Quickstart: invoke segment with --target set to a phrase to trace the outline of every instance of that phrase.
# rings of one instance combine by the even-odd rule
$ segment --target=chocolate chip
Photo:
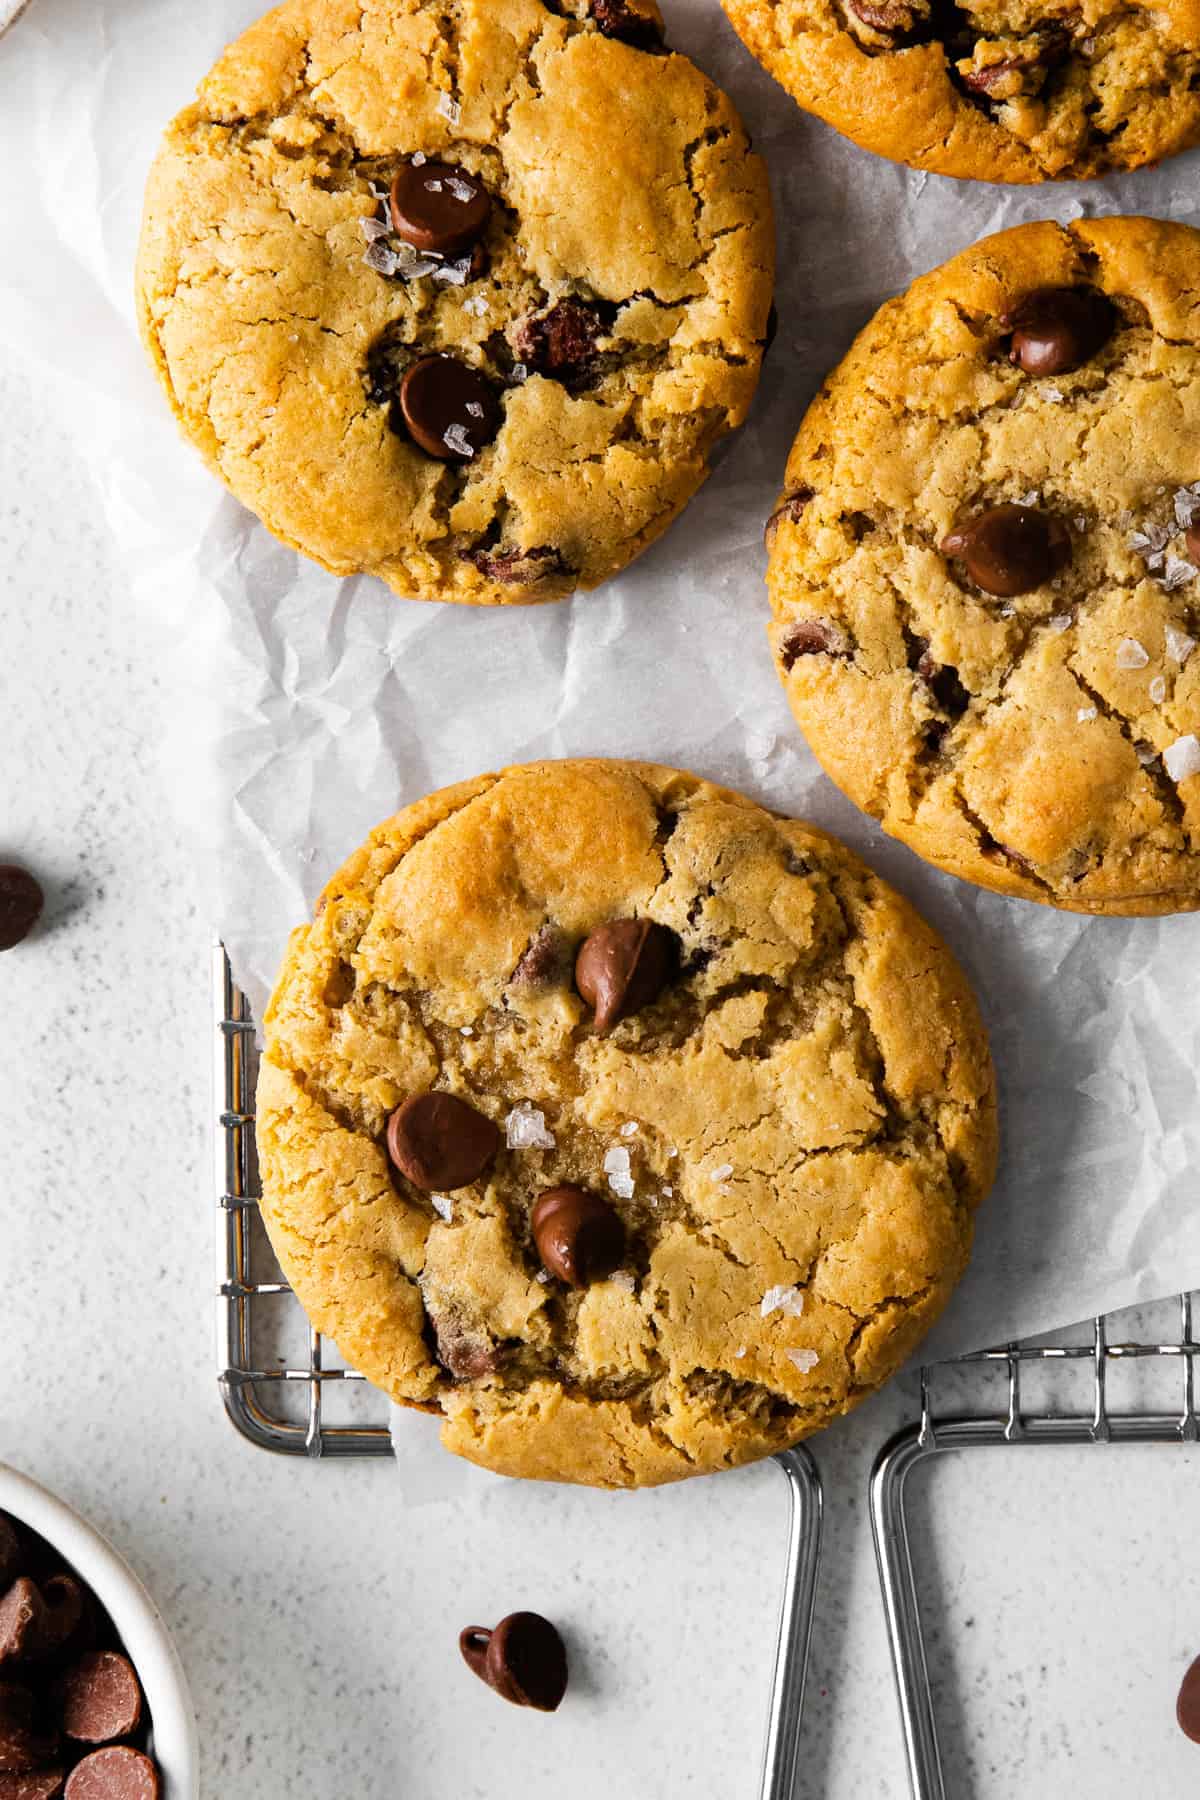
[[[1183,1678],[1177,1698],[1176,1715],[1180,1728],[1191,1741],[1200,1744],[1200,1657],[1197,1657],[1190,1665]]]
[[[1195,564],[1200,565],[1200,525],[1193,525],[1187,528],[1185,536],[1185,543],[1189,559]]]
[[[412,1096],[392,1113],[387,1124],[387,1151],[394,1165],[416,1186],[426,1191],[450,1191],[467,1186],[478,1180],[492,1162],[501,1144],[500,1134],[493,1121],[453,1094],[438,1091]]]
[[[1003,316],[1002,323],[1012,331],[1011,361],[1033,376],[1051,376],[1073,371],[1094,356],[1110,338],[1117,324],[1117,312],[1105,296],[1094,289],[1078,287],[1047,287],[1030,292]]]
[[[486,577],[506,585],[531,587],[567,572],[559,551],[551,546],[543,546],[528,550],[516,548],[501,550],[481,548],[466,553],[466,558]]]
[[[607,1277],[619,1266],[625,1251],[624,1229],[619,1215],[605,1199],[580,1186],[567,1184],[543,1192],[532,1207],[530,1223],[534,1239],[543,1267],[553,1276],[579,1290]]]
[[[60,1725],[65,1735],[74,1740],[91,1744],[106,1744],[128,1736],[137,1729],[142,1717],[142,1693],[136,1674],[127,1657],[116,1651],[98,1651],[85,1654],[63,1676],[58,1689]]]
[[[404,163],[393,179],[389,201],[390,221],[394,232],[418,250],[452,258],[461,254],[477,242],[487,227],[492,201],[482,182],[461,166],[433,160],[420,164]]]
[[[565,981],[569,966],[569,951],[566,938],[558,928],[548,924],[538,931],[522,954],[513,972],[511,984],[517,988],[534,989]]]
[[[771,548],[781,522],[785,520],[795,523],[799,521],[805,508],[814,495],[814,490],[807,486],[803,486],[786,495],[769,517],[764,530],[764,541],[767,548]]]
[[[41,1594],[43,1610],[39,1628],[38,1655],[44,1657],[58,1655],[68,1644],[77,1644],[80,1651],[87,1645],[80,1641],[91,1624],[91,1610],[88,1596],[77,1580],[68,1573],[58,1573],[42,1583]]]
[[[654,7],[645,0],[591,0],[591,14],[600,31],[607,36],[619,39],[637,48],[658,48],[662,42],[662,29]]]
[[[904,4],[902,0],[847,0],[848,11],[869,29],[898,41],[912,37],[928,22],[928,12],[925,6]]]
[[[438,1360],[456,1380],[474,1380],[499,1371],[502,1358],[489,1340],[471,1332],[455,1314],[444,1314],[439,1316],[430,1315],[436,1340]]]
[[[31,873],[18,865],[0,864],[0,951],[12,949],[27,937],[40,917],[44,904],[44,893],[39,883]]]
[[[24,1774],[0,1773],[0,1800],[61,1800],[66,1772],[61,1767],[48,1770],[32,1771]]]
[[[97,1751],[83,1759],[71,1773],[66,1786],[64,1800],[160,1800],[162,1789],[157,1766],[142,1752],[127,1746],[114,1746]]]
[[[921,657],[917,665],[917,671],[932,693],[939,706],[953,717],[961,716],[970,704],[971,696],[960,680],[956,669],[948,665],[939,665],[927,650]]]
[[[0,1514],[0,1592],[4,1591],[16,1577],[21,1566],[22,1556],[20,1540],[11,1520],[5,1514]]]
[[[1071,560],[1071,539],[1066,523],[1057,515],[1028,506],[1007,503],[984,510],[949,534],[939,547],[947,557],[961,557],[973,582],[984,591],[1000,597],[1013,597],[1030,591],[1044,584]]]
[[[821,620],[801,620],[792,626],[780,642],[779,655],[785,671],[790,671],[800,657],[819,654],[843,655],[842,639],[833,626]]]
[[[29,1577],[19,1577],[0,1599],[0,1664],[24,1660],[35,1652],[40,1640],[40,1628],[44,1610],[40,1590]]]
[[[550,1712],[558,1708],[567,1687],[567,1665],[565,1647],[557,1629],[546,1619],[533,1612],[517,1612],[503,1619],[493,1630],[476,1626],[466,1628],[459,1637],[460,1651],[469,1668],[508,1702]]]
[[[602,1035],[608,1032],[621,1020],[651,1003],[666,984],[677,962],[677,940],[670,930],[649,920],[630,919],[608,922],[589,934],[577,954],[574,976],[579,993],[595,1010],[595,1030]]]
[[[1070,47],[1070,33],[1060,26],[1051,26],[1032,41],[1030,48],[1021,54],[1003,57],[991,62],[966,61],[966,67],[959,63],[956,73],[968,93],[999,101],[1036,93],[1043,87],[1050,70],[1063,60]]]
[[[398,399],[403,420],[413,440],[429,455],[442,461],[469,461],[497,435],[501,421],[501,409],[490,384],[480,373],[454,356],[437,354],[423,357],[409,368],[401,382]]]
[[[575,385],[593,371],[597,340],[604,335],[607,328],[598,308],[573,297],[566,297],[544,312],[528,315],[516,325],[513,346],[516,358],[534,372],[566,381],[570,385]]]

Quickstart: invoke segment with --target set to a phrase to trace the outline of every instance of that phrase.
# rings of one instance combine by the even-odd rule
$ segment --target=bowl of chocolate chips
[[[199,1785],[195,1721],[184,1672],[163,1620],[137,1577],[105,1539],[66,1504],[26,1476],[0,1464],[0,1800],[197,1800]]]

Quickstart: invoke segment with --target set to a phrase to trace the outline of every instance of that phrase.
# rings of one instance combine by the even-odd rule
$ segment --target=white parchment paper
[[[325,878],[380,818],[432,788],[511,760],[584,753],[644,756],[689,767],[835,829],[911,897],[951,941],[980,991],[1000,1072],[1005,1146],[1001,1179],[982,1216],[976,1262],[930,1348],[940,1353],[1024,1334],[1200,1281],[1200,1123],[1195,1074],[1200,1048],[1200,919],[1090,922],[984,894],[929,870],[856,813],[821,774],[792,725],[766,650],[761,533],[797,423],[818,382],[882,299],[981,234],[1034,217],[1142,211],[1200,223],[1197,156],[1104,184],[1013,191],[916,175],[865,154],[799,113],[740,47],[714,0],[666,0],[670,37],[732,92],[771,170],[779,225],[779,331],[753,415],[683,519],[627,574],[598,593],[548,608],[481,612],[398,601],[373,580],[337,581],[277,545],[218,485],[177,435],[135,340],[131,285],[142,184],[159,132],[221,48],[260,8],[247,0],[34,0],[0,45],[0,339],[27,360],[50,405],[64,407],[104,499],[129,582],[117,601],[137,652],[167,658],[173,698],[164,751],[169,792],[196,843],[198,875],[241,980],[260,1006],[290,927],[304,917]]]

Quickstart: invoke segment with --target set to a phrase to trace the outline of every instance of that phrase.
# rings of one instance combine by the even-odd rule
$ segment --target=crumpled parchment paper
[[[1200,919],[1089,921],[984,894],[928,869],[856,813],[821,774],[792,724],[767,653],[761,534],[797,423],[818,382],[883,298],[980,235],[1033,217],[1140,211],[1200,222],[1197,155],[1106,183],[1014,191],[917,175],[867,155],[800,113],[741,48],[714,0],[665,0],[670,38],[732,92],[772,172],[779,227],[779,332],[753,414],[683,518],[631,571],[598,593],[537,610],[477,611],[398,601],[371,579],[337,581],[278,545],[218,485],[176,433],[135,338],[131,287],[142,183],[160,131],[220,50],[260,9],[249,0],[34,0],[0,45],[0,340],[29,363],[50,404],[63,407],[103,494],[129,588],[115,597],[138,653],[166,657],[173,689],[164,753],[167,790],[196,842],[198,871],[240,979],[260,1008],[290,927],[304,917],[324,880],[377,820],[430,789],[504,762],[580,753],[643,756],[689,767],[836,830],[920,906],[954,945],[980,992],[1001,1077],[1004,1143],[1002,1176],[981,1217],[976,1261],[930,1347],[939,1354],[1030,1333],[1200,1281],[1200,1123],[1195,1073],[1200,1047]]]

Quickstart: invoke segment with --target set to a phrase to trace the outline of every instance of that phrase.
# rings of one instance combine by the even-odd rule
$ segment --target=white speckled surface
[[[162,691],[124,617],[92,498],[67,437],[45,424],[21,371],[0,368],[0,579],[3,585],[0,854],[27,857],[52,890],[46,926],[0,968],[0,1260],[4,1354],[0,1384],[0,1453],[79,1504],[132,1559],[176,1631],[199,1711],[208,1795],[227,1800],[475,1800],[754,1796],[775,1621],[785,1487],[771,1467],[657,1494],[619,1498],[501,1486],[466,1523],[452,1503],[403,1510],[389,1466],[297,1466],[251,1451],[225,1424],[212,1376],[212,1237],[208,1207],[208,930],[158,788],[153,746]],[[946,1615],[933,1634],[954,1800],[1036,1800],[1074,1789],[1101,1800],[1195,1792],[1200,1755],[1173,1726],[1175,1684],[1200,1640],[1200,1597],[1185,1529],[1198,1468],[1196,1451],[1011,1452],[938,1469],[917,1512],[921,1544],[931,1519],[937,1552],[924,1563]],[[814,1800],[906,1793],[865,1512],[865,1473],[874,1450],[913,1405],[907,1378],[820,1444],[830,1514],[801,1792]],[[577,1673],[568,1703],[554,1720],[505,1708],[458,1664],[456,1631],[520,1605],[538,1606],[565,1624]]]

